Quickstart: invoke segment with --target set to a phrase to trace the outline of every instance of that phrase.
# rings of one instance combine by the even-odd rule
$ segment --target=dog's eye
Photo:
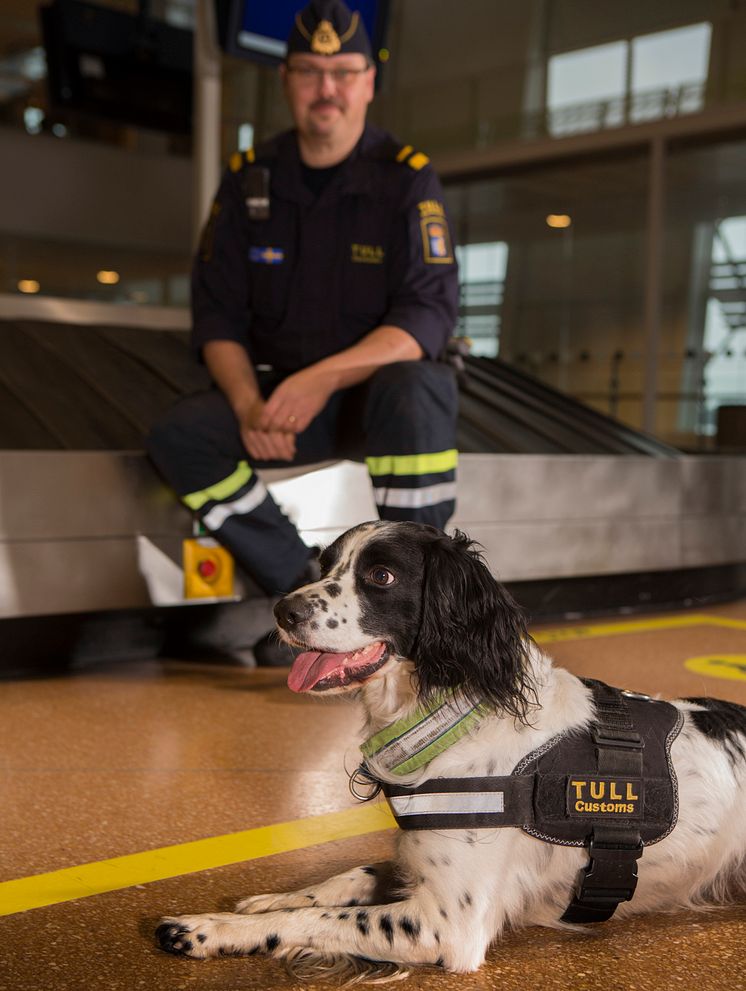
[[[368,575],[370,581],[379,586],[387,586],[393,584],[396,580],[394,575],[384,567],[380,566],[373,567]]]

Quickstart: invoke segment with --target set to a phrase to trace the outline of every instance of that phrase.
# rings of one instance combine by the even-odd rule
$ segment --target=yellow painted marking
[[[0,916],[24,911],[218,867],[288,852],[328,842],[390,829],[396,825],[386,804],[360,806],[350,809],[133,854],[0,883]]]
[[[632,620],[623,622],[590,624],[579,626],[542,630],[535,633],[534,638],[537,643],[552,643],[654,631],[680,629],[702,626],[714,626],[742,630],[746,630],[746,620],[734,620],[702,614],[692,614],[675,617],[667,617],[656,619]]]
[[[713,655],[699,656],[687,659],[683,664],[686,669],[695,673],[724,680],[739,680],[746,681],[746,654],[719,654]]]
[[[394,828],[395,823],[386,805],[382,803],[307,818],[133,854],[0,883],[0,916],[12,914],[133,886],[292,851],[333,841]],[[713,626],[746,631],[746,621],[702,614],[692,614],[674,617],[591,624],[538,631],[533,638],[540,644],[699,626]],[[723,678],[746,679],[746,671],[740,673],[741,660],[746,670],[746,655],[721,655],[704,658],[691,658],[686,664],[687,669]],[[708,662],[706,672],[693,665],[702,661]],[[714,662],[721,662],[719,675],[712,670]]]

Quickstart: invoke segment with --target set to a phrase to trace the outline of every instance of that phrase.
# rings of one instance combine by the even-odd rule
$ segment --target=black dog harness
[[[436,778],[412,788],[380,783],[399,827],[406,829],[442,829],[518,827],[534,837],[553,844],[588,848],[590,860],[579,876],[573,898],[561,921],[580,923],[609,920],[619,903],[632,898],[637,882],[637,863],[645,846],[660,841],[674,829],[678,813],[677,783],[669,751],[682,726],[683,716],[672,704],[634,693],[621,691],[598,681],[583,680],[593,693],[597,719],[583,730],[559,734],[522,759],[509,776]],[[373,777],[363,764],[362,774]]]

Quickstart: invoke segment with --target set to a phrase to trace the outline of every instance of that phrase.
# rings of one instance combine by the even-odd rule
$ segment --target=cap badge
[[[303,23],[300,13],[296,15],[296,25],[301,34],[310,44],[311,51],[317,54],[332,55],[340,51],[342,45],[352,38],[357,30],[359,22],[359,13],[355,12],[352,16],[348,30],[343,34],[341,38],[330,21],[325,19],[320,20],[311,36]]]
[[[316,53],[324,55],[332,55],[339,51],[341,47],[341,42],[339,36],[330,21],[326,20],[321,20],[317,26],[311,39],[311,50]]]

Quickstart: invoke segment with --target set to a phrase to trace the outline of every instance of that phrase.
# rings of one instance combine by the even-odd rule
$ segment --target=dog
[[[359,525],[338,538],[321,555],[322,578],[288,595],[274,607],[281,638],[301,650],[287,680],[291,690],[324,696],[348,693],[363,703],[367,756],[357,781],[386,788],[396,815],[396,796],[406,796],[397,819],[406,826],[405,802],[425,788],[425,809],[446,781],[513,782],[529,755],[538,762],[557,739],[573,745],[599,720],[600,697],[590,684],[553,665],[527,634],[522,614],[505,589],[492,576],[472,540],[458,532],[452,537],[432,527],[411,523],[376,522]],[[490,945],[507,929],[527,926],[574,927],[578,920],[566,915],[581,882],[590,883],[588,844],[547,838],[538,828],[478,826],[442,828],[452,809],[448,808],[397,833],[396,892],[387,903],[381,900],[382,868],[368,864],[296,892],[252,896],[238,903],[236,912],[164,918],[157,937],[162,949],[188,957],[261,953],[330,965],[335,961],[382,961],[404,967],[433,964],[455,973],[478,970]],[[594,820],[599,836],[608,830],[612,841],[591,852],[601,873],[605,848],[623,859],[612,863],[609,885],[637,885],[632,898],[624,891],[615,915],[702,907],[732,900],[744,892],[746,877],[746,707],[709,699],[680,700],[670,704],[631,694],[619,701],[669,715],[661,761],[669,768],[659,782],[668,796],[668,826],[660,826],[653,842],[620,843],[615,831],[639,798],[640,782],[629,773],[643,748],[654,749],[648,734],[638,747],[626,728],[610,733],[622,738],[601,753],[620,755],[621,765],[595,778],[595,795],[588,794],[587,780],[569,781],[568,807],[599,813],[605,788],[612,825]],[[390,755],[407,735],[413,712],[429,712],[445,697],[462,712],[475,721],[434,737],[426,721],[426,741],[417,763],[408,752]]]

